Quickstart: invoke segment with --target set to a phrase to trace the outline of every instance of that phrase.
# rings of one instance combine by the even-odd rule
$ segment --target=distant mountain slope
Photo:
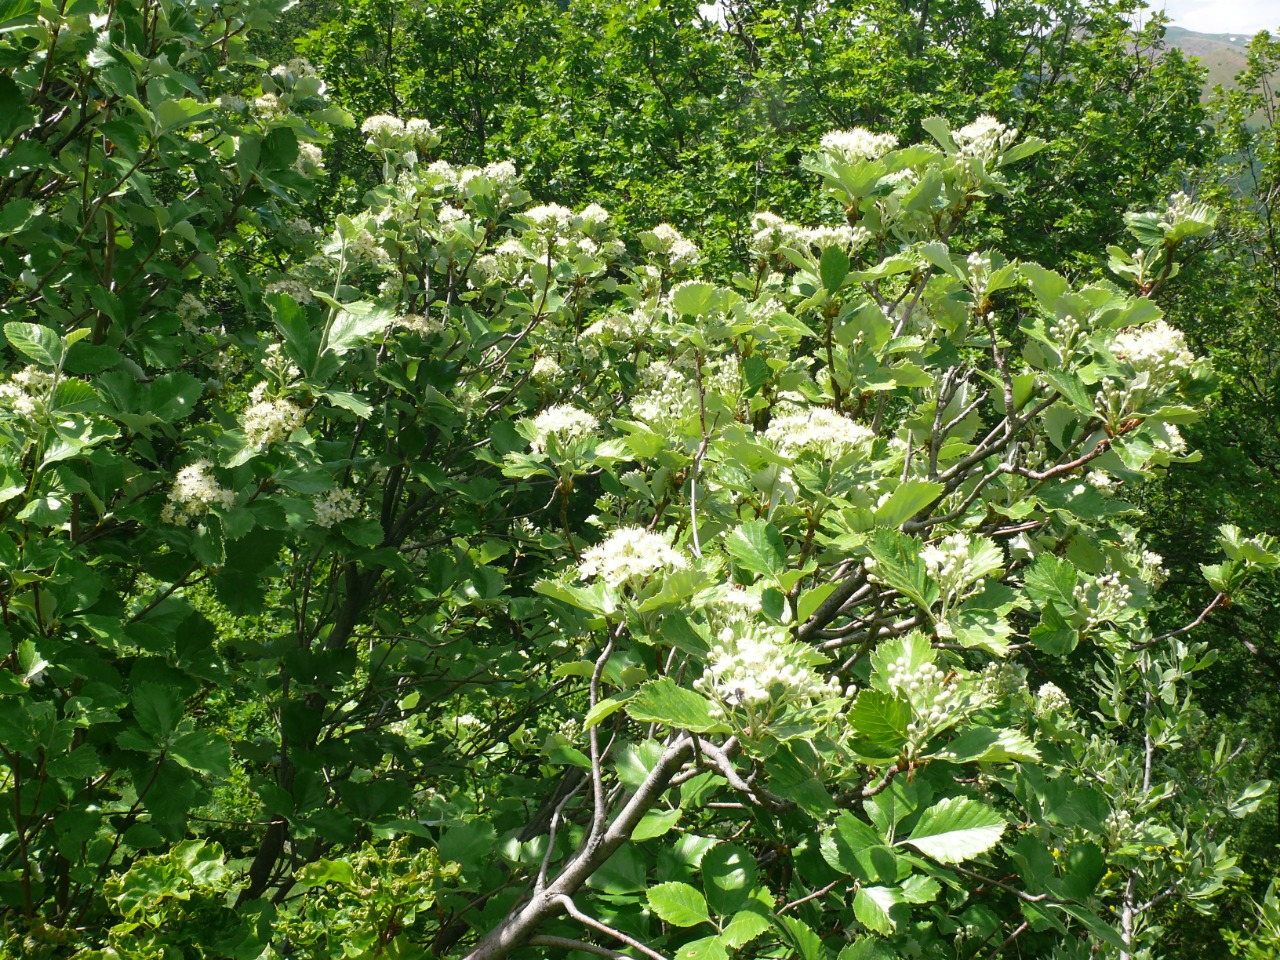
[[[1211,93],[1215,86],[1220,84],[1228,88],[1232,86],[1235,78],[1247,65],[1247,49],[1252,34],[1214,34],[1200,33],[1171,25],[1167,30],[1167,40],[1171,46],[1178,48],[1188,55],[1199,57],[1203,66],[1207,68],[1206,94]]]

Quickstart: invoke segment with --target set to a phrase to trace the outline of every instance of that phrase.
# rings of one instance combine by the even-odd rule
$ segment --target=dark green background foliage
[[[713,17],[693,1],[0,0],[0,756],[0,956],[17,958],[552,957],[743,958],[1280,957],[1280,807],[1267,784],[1280,773],[1280,606],[1274,601],[1280,510],[1280,150],[1274,126],[1280,43],[1260,34],[1235,88],[1202,98],[1203,76],[1134,0],[725,0]],[[1108,409],[1106,391],[1147,376],[1121,330],[1158,331],[1162,315],[1194,353]],[[629,536],[648,569],[615,577],[593,563]],[[897,137],[854,157],[821,139],[855,127]],[[985,115],[1018,134],[976,143],[968,125]],[[969,564],[950,587],[936,559],[945,547]],[[844,439],[801,442],[821,423]]]

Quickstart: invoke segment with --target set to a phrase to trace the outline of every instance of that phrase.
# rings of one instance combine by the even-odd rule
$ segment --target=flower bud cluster
[[[685,556],[673,548],[666,537],[637,526],[629,526],[616,529],[601,543],[584,551],[578,567],[578,577],[583,580],[598,579],[610,587],[637,586],[663,573],[686,569],[689,564]]]
[[[28,417],[34,415],[39,408],[39,404],[46,400],[55,382],[51,374],[34,365],[30,365],[12,374],[7,382],[0,384],[0,402],[8,406],[18,415]]]
[[[696,413],[699,401],[696,385],[692,379],[670,364],[654,363],[645,369],[641,375],[642,391],[631,399],[631,412],[632,418],[647,425],[657,433],[669,436],[678,432],[686,417]]]
[[[696,244],[684,237],[677,228],[667,223],[662,223],[652,229],[651,233],[656,247],[656,252],[664,256],[672,269],[688,269],[701,261],[702,255]]]
[[[1129,363],[1139,377],[1146,377],[1145,387],[1157,391],[1181,373],[1190,368],[1195,358],[1189,350],[1182,332],[1170,326],[1162,319],[1141,327],[1121,332],[1112,343],[1112,351],[1116,357]]]
[[[1063,348],[1063,353],[1069,356],[1071,352],[1078,343],[1086,328],[1074,315],[1068,314],[1059,320],[1053,321],[1048,325],[1047,331],[1050,337]]]
[[[361,505],[358,497],[351,491],[341,488],[321,493],[313,499],[313,507],[315,514],[315,521],[318,526],[328,529],[341,522],[358,516],[361,511]]]
[[[592,415],[569,404],[559,404],[546,409],[535,418],[532,423],[535,437],[531,442],[531,448],[535,454],[546,453],[549,439],[554,436],[562,446],[571,441],[591,436],[598,427],[598,420]]]
[[[235,505],[236,497],[234,491],[220,486],[216,481],[210,461],[202,459],[178,471],[161,514],[161,518],[164,522],[177,525],[185,525],[195,518],[204,515],[214,506],[229,509]]]
[[[835,460],[851,452],[869,449],[875,434],[868,428],[826,407],[801,407],[797,405],[789,405],[782,408],[772,419],[763,435],[783,456],[798,457],[809,452],[827,460]]]
[[[1109,572],[1097,578],[1092,585],[1077,585],[1074,591],[1074,597],[1078,604],[1087,609],[1087,626],[1091,628],[1108,621],[1114,621],[1126,612],[1128,603],[1132,596],[1132,591],[1116,572]]]
[[[840,696],[842,691],[839,679],[835,677],[825,681],[801,661],[785,629],[740,620],[721,629],[702,677],[694,682],[694,688],[716,702],[712,715],[722,717],[735,710],[744,710],[752,719],[752,729],[757,733],[759,724],[769,720],[783,707],[805,709],[822,700]]]
[[[974,546],[980,541],[963,532],[956,532],[940,540],[929,543],[921,551],[920,556],[931,579],[937,584],[945,607],[951,599],[963,596],[971,586],[983,580],[983,574],[976,560]]]
[[[953,132],[953,139],[959,148],[961,156],[978,158],[988,163],[997,158],[1017,140],[1018,130],[1005,125],[989,115],[982,115],[972,123]]]
[[[932,662],[925,662],[913,668],[909,657],[906,653],[884,666],[886,681],[892,693],[911,704],[914,719],[907,726],[908,735],[915,744],[922,744],[940,730],[953,724],[987,702],[986,692],[983,688],[956,682],[956,675],[945,671]]]
[[[243,428],[246,440],[250,445],[261,448],[269,446],[284,439],[301,427],[306,417],[306,410],[286,397],[267,397],[267,383],[261,382],[254,387],[250,394],[251,405],[246,411],[243,418]]]
[[[1071,703],[1067,695],[1055,683],[1047,682],[1038,689],[1035,696],[1034,712],[1037,717],[1044,717],[1056,714],[1069,712],[1071,708]]]
[[[847,164],[851,164],[864,160],[877,160],[898,146],[898,138],[891,133],[877,134],[858,126],[848,130],[831,131],[823,135],[820,141],[821,148],[836,159]]]

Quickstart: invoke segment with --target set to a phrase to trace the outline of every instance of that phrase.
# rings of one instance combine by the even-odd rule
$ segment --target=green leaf
[[[627,713],[635,720],[648,723],[657,723],[697,733],[725,731],[725,725],[711,716],[710,703],[698,694],[680,687],[667,677],[647,683],[626,706]]]
[[[168,133],[190,124],[214,111],[214,105],[187,98],[165,100],[159,103],[154,110],[159,133]]]
[[[908,480],[897,487],[888,498],[875,512],[875,519],[878,526],[897,527],[920,511],[934,502],[945,492],[945,487],[939,483],[921,480]]]
[[[994,847],[1006,828],[1006,822],[997,812],[976,801],[963,797],[949,797],[924,811],[909,838],[900,843],[908,843],[925,854],[943,863],[959,863],[982,854]]]
[[[670,831],[681,818],[682,810],[678,808],[673,810],[650,811],[642,818],[633,831],[631,839],[636,842],[654,839],[664,835]]]
[[[899,876],[899,864],[898,857],[874,827],[846,811],[841,813],[832,829],[823,834],[819,848],[826,862],[835,869],[864,882],[896,882]]]
[[[225,736],[220,736],[212,730],[192,730],[175,737],[169,747],[168,754],[184,767],[217,778],[225,778],[230,776],[230,746]]]
[[[586,714],[583,721],[583,730],[589,730],[605,719],[624,707],[632,699],[629,697],[607,698],[595,704]]]
[[[295,873],[293,879],[300,888],[307,889],[322,886],[333,883],[343,887],[354,888],[356,884],[353,866],[350,862],[343,860],[320,860],[301,866]]]
[[[647,900],[654,911],[664,922],[681,927],[690,927],[710,920],[707,903],[702,894],[696,888],[686,883],[674,881],[650,887],[647,892]]]
[[[871,937],[861,937],[846,946],[839,955],[839,960],[898,960],[898,956],[884,941]]]
[[[57,333],[51,328],[34,323],[14,321],[4,324],[4,333],[11,346],[35,362],[48,367],[58,367],[64,355],[62,343]]]
[[[681,946],[676,955],[677,960],[727,960],[728,954],[720,936],[714,935],[694,940]]]
[[[828,960],[828,954],[820,938],[807,924],[795,917],[784,915],[777,918],[780,929],[791,943],[799,960]]]
[[[386,329],[394,317],[392,310],[367,302],[342,304],[329,330],[325,348],[335,354],[343,355],[357,348]]]
[[[36,25],[38,21],[39,3],[35,0],[4,0],[0,5],[0,35],[19,29]]]
[[[958,763],[971,762],[1019,762],[1040,760],[1040,753],[1032,741],[1019,731],[1003,729],[999,730],[985,727],[972,727],[950,742],[932,756]]]
[[[769,929],[771,925],[769,919],[760,912],[745,910],[735,914],[725,926],[721,936],[728,946],[735,949],[740,948],[758,937]]]
[[[891,760],[896,758],[907,737],[907,724],[911,721],[912,709],[908,703],[880,690],[864,689],[858,695],[853,706],[846,715],[846,721],[851,729],[850,746],[859,756],[871,760]]]
[[[751,889],[755,885],[757,874],[755,858],[744,848],[735,844],[722,843],[715,847],[704,856],[701,865],[703,885],[710,906],[719,915],[724,916],[740,909],[747,903]]]
[[[725,544],[730,555],[744,568],[755,573],[777,578],[786,568],[785,544],[779,531],[765,520],[753,520],[736,528],[726,537]]]
[[[138,685],[133,694],[135,717],[140,727],[157,740],[163,740],[173,732],[182,716],[184,704],[181,696],[175,689],[158,684],[147,682]]]
[[[897,929],[897,922],[891,911],[905,900],[900,889],[895,887],[873,886],[864,886],[859,889],[854,899],[854,912],[859,922],[874,932],[886,935],[892,934]]]
[[[850,262],[847,253],[838,246],[830,246],[823,250],[820,263],[820,276],[824,287],[830,294],[838,291],[849,272]]]
[[[689,281],[677,285],[672,292],[672,305],[681,316],[701,316],[709,311],[716,297],[717,289],[714,285],[700,281]]]

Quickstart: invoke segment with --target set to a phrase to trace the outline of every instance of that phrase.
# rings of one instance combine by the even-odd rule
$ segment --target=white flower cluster
[[[444,328],[444,321],[443,316],[436,317],[426,316],[419,314],[405,314],[392,320],[392,330],[407,330],[411,333],[415,333],[421,337],[428,337],[432,334],[441,332]]]
[[[953,672],[945,671],[933,662],[925,662],[913,667],[909,655],[905,653],[884,665],[885,679],[892,693],[911,704],[914,720],[907,725],[908,735],[915,744],[922,744],[943,728],[953,725],[986,703],[988,699],[985,686],[958,682]]]
[[[797,457],[805,453],[813,453],[825,459],[835,460],[852,451],[866,448],[874,438],[874,433],[868,428],[828,408],[791,406],[774,415],[763,436],[784,456]]]
[[[294,169],[306,178],[317,177],[325,173],[324,160],[322,149],[318,145],[308,142],[299,142],[298,147],[298,155],[294,164]]]
[[[546,409],[531,422],[536,436],[531,442],[531,449],[538,454],[545,453],[551,437],[555,437],[561,445],[571,441],[590,436],[598,427],[598,420],[590,414],[569,404],[559,404]]]
[[[350,491],[342,488],[338,488],[321,494],[313,498],[313,507],[315,514],[315,521],[318,526],[328,529],[343,521],[358,516],[361,511],[361,505],[358,497]]]
[[[823,150],[845,163],[851,164],[861,160],[872,160],[879,159],[898,145],[898,138],[892,134],[875,134],[859,126],[848,130],[829,132],[822,136],[820,143]]]
[[[701,253],[696,244],[686,238],[672,224],[664,223],[653,228],[651,232],[657,245],[657,252],[665,256],[672,268],[684,268],[694,266],[701,260]]]
[[[1104,622],[1117,620],[1126,610],[1128,603],[1132,596],[1132,591],[1116,572],[1110,572],[1097,578],[1092,585],[1077,585],[1074,591],[1074,597],[1078,604],[1087,608],[1087,627],[1092,628]]]
[[[264,291],[267,295],[276,294],[283,294],[288,296],[301,306],[312,303],[314,299],[312,292],[309,286],[301,281],[291,278],[284,278],[267,285]]]
[[[1055,683],[1047,682],[1040,687],[1035,696],[1034,712],[1036,716],[1042,717],[1058,713],[1065,713],[1071,710],[1071,703],[1067,695]]]
[[[1146,376],[1148,386],[1157,390],[1192,365],[1195,358],[1188,348],[1182,332],[1170,326],[1162,319],[1134,330],[1125,330],[1116,337],[1112,345],[1112,351],[1119,358],[1128,362],[1139,376]]]
[[[286,111],[284,106],[276,94],[268,92],[261,95],[254,100],[252,104],[253,112],[261,119],[267,120],[281,117],[285,115]]]
[[[825,681],[799,660],[798,653],[784,628],[770,627],[743,621],[723,628],[711,650],[710,659],[701,677],[694,682],[694,688],[717,703],[712,708],[712,716],[724,717],[726,710],[741,709],[751,715],[755,726],[770,719],[781,707],[807,708],[822,700],[840,696],[842,689],[837,676]]]
[[[416,147],[428,147],[436,141],[437,136],[430,122],[424,119],[412,119],[405,121],[391,115],[374,115],[365,119],[360,130],[367,137],[366,148],[376,152],[387,150],[404,150]]]
[[[629,313],[609,312],[594,322],[584,330],[584,336],[614,341],[631,341],[641,339],[653,328],[653,318],[640,307]]]
[[[161,518],[164,522],[177,525],[183,525],[208,512],[210,507],[217,506],[227,509],[234,506],[236,498],[233,491],[220,486],[213,475],[211,462],[202,459],[178,471],[166,503],[161,512]]]
[[[7,382],[0,384],[0,402],[9,406],[17,415],[30,417],[36,413],[39,403],[47,398],[54,385],[54,377],[33,364],[12,374]]]
[[[242,96],[231,94],[225,94],[218,97],[216,102],[219,108],[228,113],[235,114],[243,114],[248,108],[248,101]]]
[[[691,379],[671,365],[656,363],[646,368],[641,375],[642,391],[631,399],[631,415],[633,419],[645,424],[656,433],[670,435],[678,431],[687,416],[693,415],[698,410],[698,396],[695,384]]]
[[[535,361],[530,372],[530,377],[534,382],[545,383],[555,381],[565,373],[561,366],[554,358],[547,356],[540,356]]]
[[[536,205],[524,211],[521,216],[529,221],[536,227],[550,233],[565,233],[572,228],[574,221],[574,215],[573,211],[562,205],[554,203]]]
[[[1152,590],[1157,590],[1167,580],[1169,572],[1163,565],[1163,557],[1159,554],[1149,550],[1143,550],[1138,558],[1138,574],[1141,579],[1150,586]]]
[[[292,58],[285,64],[275,66],[271,71],[271,76],[277,80],[286,79],[290,74],[299,78],[317,76],[316,68],[311,62],[303,58]]]
[[[302,425],[306,416],[306,410],[287,398],[270,398],[266,396],[267,384],[263,381],[254,387],[250,395],[251,405],[246,411],[243,418],[243,428],[246,440],[250,445],[261,448],[272,445],[286,438]]]
[[[597,579],[616,589],[626,585],[636,586],[664,572],[687,569],[688,560],[671,545],[666,537],[637,526],[627,526],[616,529],[601,543],[584,551],[578,567],[579,578],[583,580]]]
[[[831,247],[836,247],[850,254],[860,249],[870,241],[872,235],[864,228],[845,225],[806,227],[799,232],[799,239],[821,251]]]
[[[930,577],[938,586],[945,602],[949,598],[962,596],[974,583],[982,580],[984,573],[982,566],[978,562],[974,552],[975,539],[963,531],[948,535],[941,540],[929,543],[921,551],[920,556]]]
[[[953,132],[953,138],[959,148],[962,156],[976,157],[988,162],[996,158],[1011,146],[1018,137],[1018,129],[1008,127],[989,115],[983,115],[970,124]]]
[[[752,214],[751,221],[752,236],[748,248],[756,255],[766,257],[773,256],[783,247],[795,247],[801,233],[801,228],[770,212],[763,211]]]

